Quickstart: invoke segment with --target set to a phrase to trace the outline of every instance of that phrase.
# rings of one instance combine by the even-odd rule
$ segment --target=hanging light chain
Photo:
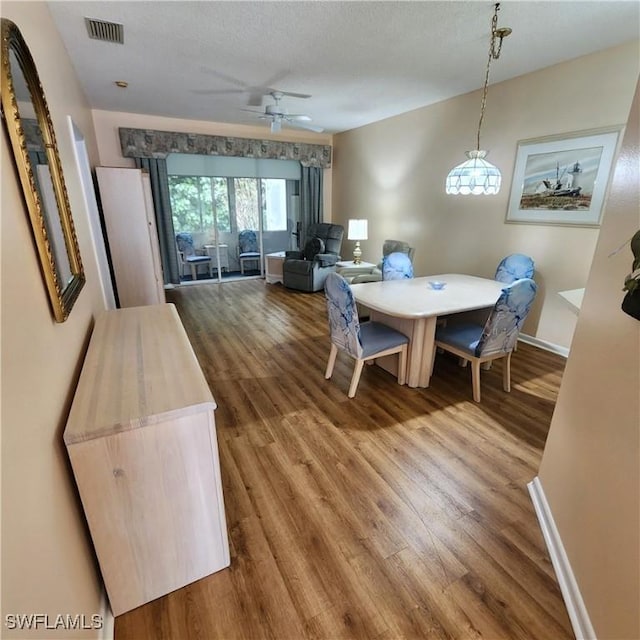
[[[476,150],[480,151],[480,133],[484,117],[486,105],[491,61],[499,58],[501,51],[503,39],[510,34],[512,30],[508,28],[497,29],[498,12],[500,8],[500,3],[496,3],[494,9],[494,13],[491,26],[491,34],[487,64],[481,106],[481,110],[477,134],[477,141]],[[498,45],[496,50],[496,41],[498,41]]]

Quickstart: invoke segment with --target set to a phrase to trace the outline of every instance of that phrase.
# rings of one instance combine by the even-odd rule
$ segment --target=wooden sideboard
[[[216,405],[173,303],[106,311],[97,319],[64,434],[64,438],[113,613],[119,615],[230,565],[214,414]]]

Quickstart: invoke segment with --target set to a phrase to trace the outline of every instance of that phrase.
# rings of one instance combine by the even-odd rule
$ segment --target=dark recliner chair
[[[336,263],[341,259],[340,254],[344,230],[342,225],[326,223],[317,223],[309,225],[306,242],[302,251],[286,251],[283,266],[283,285],[288,288],[308,292],[315,292],[323,290],[325,281],[329,273],[336,271]]]

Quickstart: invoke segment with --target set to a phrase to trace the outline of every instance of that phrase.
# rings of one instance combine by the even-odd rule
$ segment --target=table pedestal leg
[[[371,320],[378,321],[396,329],[409,337],[406,379],[406,384],[411,387],[419,387],[424,388],[428,387],[431,373],[436,322],[436,317],[431,317],[412,319],[394,317],[372,310],[370,315]],[[376,364],[396,376],[398,372],[398,359],[396,355],[376,359]]]

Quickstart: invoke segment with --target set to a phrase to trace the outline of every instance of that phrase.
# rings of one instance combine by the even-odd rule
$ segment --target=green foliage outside
[[[260,217],[259,202],[262,202],[264,230],[286,230],[286,206],[284,180],[278,179],[232,178],[197,176],[169,176],[169,189],[174,227],[175,232],[205,233],[210,232],[213,236],[214,220],[217,220],[217,227],[220,232],[237,232],[247,229],[258,230]],[[281,198],[272,205],[273,211],[267,213],[267,182],[272,190],[274,184],[280,184]],[[257,197],[260,188],[260,198]]]
[[[213,203],[215,202],[218,231],[231,231],[229,204],[226,179],[197,176],[169,176],[169,188],[174,228],[175,232],[205,232],[214,229]]]

